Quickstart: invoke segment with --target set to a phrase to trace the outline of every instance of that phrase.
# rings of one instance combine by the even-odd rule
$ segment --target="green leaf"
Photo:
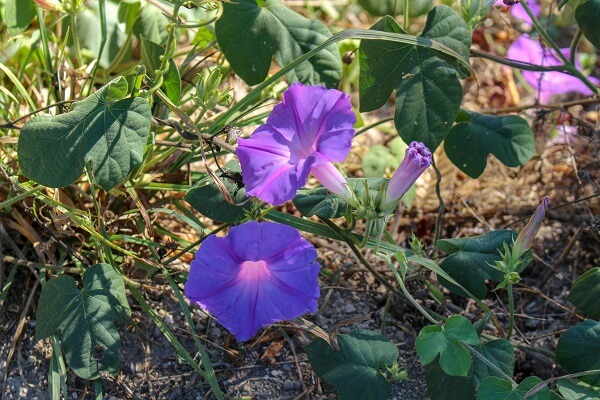
[[[530,390],[543,381],[537,377],[529,377],[525,379],[515,388],[512,387],[512,383],[497,377],[487,377],[481,384],[477,392],[477,400],[525,400],[525,396],[529,390]],[[527,398],[529,400],[550,400],[550,390],[546,387],[534,395]]]
[[[95,58],[98,56],[101,45],[101,22],[98,2],[92,2],[90,7],[76,14],[77,25],[77,36],[81,47],[87,49],[91,52],[90,57]],[[123,29],[118,17],[118,7],[114,2],[106,1],[106,14],[107,34],[106,41],[102,55],[99,61],[99,65],[103,68],[108,68],[121,50],[123,46],[127,45],[127,35]],[[126,49],[125,56],[119,61],[126,62],[131,56],[131,45]],[[68,44],[73,45],[71,39]]]
[[[425,47],[394,42],[374,40],[362,40],[360,47],[360,75],[359,82],[360,112],[371,111],[381,107],[387,102],[393,90],[396,90],[396,102],[395,123],[397,131],[406,143],[416,140],[424,142],[433,152],[442,141],[455,120],[462,98],[462,89],[458,74],[464,77],[468,75],[467,71],[456,69],[456,64],[450,64],[438,53]],[[449,6],[437,6],[428,13],[427,22],[421,37],[437,40],[458,53],[468,62],[471,39],[470,32],[466,24]],[[405,33],[392,17],[386,16],[375,24],[371,29],[388,32]]]
[[[594,318],[600,318],[600,303],[598,300],[600,297],[600,268],[596,267],[591,269],[578,278],[573,285],[567,298],[571,302],[588,315]]]
[[[570,373],[576,373],[591,370],[600,369],[600,322],[591,320],[587,320],[568,329],[559,339],[556,351],[555,360],[560,366]],[[600,386],[600,375],[596,374],[582,377],[580,379],[585,382],[594,386]]]
[[[295,198],[293,199],[293,203],[303,216],[309,217],[315,215],[322,218],[337,218],[343,215],[347,210],[348,204],[341,198],[331,193],[325,187],[320,187],[308,190],[304,189],[299,191]]]
[[[21,131],[18,144],[18,156],[20,165],[24,175],[41,184],[51,187],[61,187],[69,185],[78,179],[87,163],[91,163],[93,173],[98,183],[104,190],[108,191],[124,180],[132,170],[141,164],[145,145],[150,132],[151,112],[148,102],[141,98],[124,98],[128,89],[126,79],[122,76],[115,79],[82,101],[77,103],[70,112],[56,116],[37,116],[26,123]]]
[[[133,32],[139,40],[146,38],[151,41],[162,45],[166,40],[168,35],[166,27],[169,23],[168,18],[163,14],[159,8],[151,4],[146,4],[141,10],[133,25]]]
[[[557,383],[557,388],[558,390],[565,400],[600,400],[600,388],[591,386],[585,383],[575,380],[569,379],[567,380],[559,380]]]
[[[215,24],[215,29],[218,43],[234,71],[249,85],[261,83],[267,76],[273,56],[280,66],[285,66],[300,56],[327,40],[332,35],[325,25],[316,19],[308,19],[289,9],[278,0],[266,0],[259,6],[255,0],[238,0],[223,3],[223,14]],[[309,60],[301,64],[286,75],[290,82],[299,81],[306,84],[323,84],[328,87],[337,87],[341,77],[342,65],[337,44],[331,44]]]
[[[245,189],[240,187],[232,180],[226,177],[220,177],[233,201],[237,204],[245,203],[241,205],[232,205],[227,202],[214,182],[209,176],[200,181],[189,190],[185,197],[185,199],[192,207],[205,216],[211,219],[225,223],[233,223],[238,222],[244,219],[247,211],[251,210],[253,206],[252,201],[246,201]],[[236,161],[231,161],[224,166],[225,171],[239,178],[241,183],[240,164]]]
[[[600,0],[585,0],[576,8],[575,17],[578,25],[585,36],[596,48],[600,49],[600,30],[598,27],[598,21],[600,21]]]
[[[467,376],[471,367],[471,353],[460,342],[464,342],[471,345],[476,345],[480,343],[479,338],[472,325],[465,317],[457,315],[449,318],[446,322],[445,326],[434,325],[424,327],[420,332],[417,338],[416,345],[417,352],[423,365],[429,364],[439,355],[439,365],[446,374],[453,376]]]
[[[153,79],[155,78],[155,72],[160,66],[161,62],[160,57],[164,54],[165,50],[162,46],[142,36],[141,43],[141,54],[148,76]],[[168,62],[168,70],[164,77],[163,87],[168,98],[176,105],[179,103],[181,91],[181,79],[178,67],[172,57]]]
[[[32,0],[7,0],[4,7],[5,11],[5,21],[8,29],[11,34],[17,34],[23,31],[32,21],[36,14],[34,4]]]
[[[77,375],[85,380],[100,378],[100,371],[115,375],[120,369],[119,359],[120,339],[114,323],[116,321],[126,323],[130,321],[131,312],[125,296],[125,285],[121,277],[110,264],[95,264],[86,270],[83,276],[83,288],[79,291],[75,281],[71,276],[61,275],[48,281],[43,287],[38,304],[36,327],[36,339],[42,339],[59,332],[66,362]]]
[[[486,363],[477,357],[473,357],[471,368],[467,377],[455,376],[451,376],[445,373],[439,365],[439,356],[435,361],[430,363],[425,366],[426,381],[429,395],[432,400],[461,400],[474,399],[477,388],[481,382],[489,376],[501,376],[497,370],[489,367]],[[514,367],[514,349],[508,340],[500,339],[472,346],[475,350],[489,362],[496,366],[508,376],[512,376]]]
[[[480,114],[474,112],[464,111],[469,120],[458,123],[451,129],[446,138],[444,148],[447,155],[455,165],[472,178],[477,178],[482,174],[486,166],[488,154],[493,154],[504,164],[510,167],[514,167],[524,164],[536,154],[534,144],[534,135],[527,121],[517,115],[497,116]]]
[[[338,336],[339,351],[335,351],[322,339],[318,338],[312,341],[306,348],[309,360],[316,374],[328,383],[336,387],[340,395],[340,400],[374,400],[387,399],[391,394],[391,387],[382,372],[386,366],[396,363],[399,353],[395,345],[386,338],[373,332],[364,330],[357,330],[347,334],[342,334]]]
[[[403,15],[404,11],[404,0],[358,0],[358,3],[370,14],[374,16],[395,15]],[[410,0],[409,5],[409,17],[411,18],[421,16],[427,13],[432,7],[434,3],[434,0]]]
[[[499,251],[503,249],[503,243],[511,244],[516,234],[509,230],[498,230],[470,238],[450,239],[438,240],[439,249],[449,254],[439,267],[478,299],[483,299],[487,293],[486,280],[501,282],[504,278],[504,274],[492,266],[501,259]],[[442,285],[455,293],[464,297],[468,297],[466,293],[455,285],[440,276],[439,280]]]

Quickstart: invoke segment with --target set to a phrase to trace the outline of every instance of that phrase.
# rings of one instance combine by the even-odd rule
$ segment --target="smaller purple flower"
[[[209,236],[203,242],[190,266],[190,274],[184,290],[186,295],[192,303],[196,303],[209,312],[240,341],[244,341],[254,336],[261,327],[280,321],[293,319],[307,313],[316,311],[319,295],[318,276],[320,267],[316,261],[317,255],[315,248],[292,227],[276,223],[251,221],[232,228],[226,237]]]
[[[352,109],[349,95],[334,89],[327,89],[321,86],[306,86],[300,83],[294,83],[283,93],[283,102],[275,106],[266,123],[258,127],[248,139],[239,139],[236,153],[241,162],[243,180],[248,194],[274,205],[280,205],[294,197],[297,190],[306,184],[309,174],[312,173],[329,190],[347,199],[352,198],[352,193],[344,178],[331,162],[343,162],[350,151],[356,117]]]
[[[519,233],[513,245],[512,251],[514,259],[518,259],[523,253],[529,249],[540,228],[549,205],[549,197],[546,196],[536,210],[534,214],[523,229]]]
[[[522,71],[523,77],[531,87],[538,91],[540,100],[543,104],[550,101],[552,96],[558,94],[563,94],[571,92],[576,92],[586,95],[590,95],[594,93],[579,79],[571,75],[562,72],[554,71],[548,72]],[[526,35],[522,35],[514,41],[508,50],[507,57],[514,60],[545,66],[555,66],[562,65],[561,61],[553,54],[550,49],[543,47],[538,40],[532,39]],[[587,78],[593,83],[598,85],[600,81],[593,77]],[[561,51],[564,55],[568,56],[570,49],[562,49]],[[576,67],[581,69],[581,65],[576,62]]]
[[[426,168],[430,166],[432,162],[432,155],[429,149],[422,142],[412,141],[405,152],[405,156],[400,165],[396,170],[389,182],[386,190],[385,197],[380,208],[383,211],[391,210],[395,208],[402,197],[410,188],[420,176]]]

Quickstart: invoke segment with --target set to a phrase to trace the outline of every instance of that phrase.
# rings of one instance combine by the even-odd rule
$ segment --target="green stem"
[[[563,65],[551,66],[543,66],[535,64],[514,60],[508,59],[474,49],[470,49],[471,56],[476,57],[488,59],[498,63],[504,65],[523,70],[527,71],[546,72],[552,72],[556,71],[561,72],[570,73],[570,71],[567,67]]]
[[[437,252],[437,243],[440,237],[441,233],[441,228],[443,215],[445,210],[445,206],[443,198],[441,194],[441,181],[442,177],[441,173],[437,167],[435,162],[435,158],[432,156],[432,165],[435,171],[436,175],[436,195],[438,199],[439,204],[437,217],[436,218],[434,234],[433,245],[436,252]]]
[[[514,303],[513,286],[510,282],[507,286],[508,299],[509,305],[509,324],[506,338],[509,339],[511,338],[514,327]]]
[[[388,256],[382,255],[378,255],[385,260],[392,271],[401,290],[407,300],[430,322],[435,325],[439,325],[440,321],[437,320],[430,315],[414,298],[408,291],[405,285],[403,280],[394,264]]]
[[[483,355],[470,345],[464,341],[460,341],[461,345],[467,349],[471,354],[482,362],[491,369],[493,370],[501,376],[506,380],[510,382],[514,390],[517,386],[517,385],[513,378],[508,375],[501,369],[496,365],[490,361]]]
[[[182,358],[206,381],[210,383],[215,397],[220,400],[224,400],[224,398],[218,384],[214,387],[216,380],[214,379],[211,380],[208,373],[203,370],[200,366],[183,346],[162,320],[150,306],[135,287],[129,286],[129,290],[138,303],[151,318],[162,333],[175,349],[178,355]]]
[[[409,24],[409,0],[404,0],[403,20],[403,27],[405,32],[408,32]]]
[[[571,63],[571,64],[575,65],[576,61],[576,51],[582,37],[582,33],[581,29],[578,28],[576,33],[572,40],[570,47],[569,59]]]
[[[168,38],[167,38],[165,51],[161,57],[160,56],[161,63],[159,67],[155,72],[155,79],[152,87],[146,91],[144,95],[148,97],[152,96],[163,84],[165,74],[168,70],[168,63],[176,49],[176,40],[175,33],[178,29],[177,20],[182,1],[176,0],[173,3],[173,22],[170,23],[167,28],[168,32]]]
[[[369,125],[365,126],[358,130],[356,132],[354,136],[355,137],[375,127],[390,121],[394,121],[394,117],[389,117],[380,120]]]
[[[162,272],[164,276],[177,298],[184,314],[200,356],[202,367],[204,368],[206,375],[204,377],[210,385],[215,395],[219,399],[223,399],[221,391],[218,385],[218,381],[210,359],[208,354],[200,342],[198,335],[194,331],[195,324],[192,319],[189,308],[179,288],[169,274],[169,270],[163,269]]]
[[[565,375],[557,377],[550,378],[540,383],[531,389],[526,393],[524,398],[526,399],[532,396],[538,392],[551,383],[559,380],[576,378],[589,375],[600,374],[600,369],[594,369],[596,370],[591,370],[575,373]]]

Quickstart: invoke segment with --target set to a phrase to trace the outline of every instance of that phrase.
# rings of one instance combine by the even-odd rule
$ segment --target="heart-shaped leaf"
[[[458,315],[449,318],[446,322],[445,326],[434,325],[424,327],[420,332],[416,341],[416,349],[422,364],[426,365],[430,363],[439,356],[439,365],[446,374],[453,376],[467,376],[471,368],[471,355],[468,349],[465,348],[461,342],[464,342],[470,345],[476,345],[480,343],[479,337],[471,324],[465,317]]]
[[[575,373],[593,370],[600,369],[600,322],[591,320],[587,320],[568,329],[559,339],[556,351],[555,360],[560,366],[570,373]],[[600,386],[600,375],[595,374],[579,378],[583,381],[594,386]]]
[[[525,379],[515,387],[509,381],[496,377],[487,377],[481,384],[477,392],[477,400],[525,400],[525,396],[529,390],[530,390],[543,381],[537,377],[529,377]],[[550,390],[546,387],[533,395],[526,398],[530,400],[550,400]]]
[[[600,297],[600,268],[596,267],[591,269],[578,278],[573,285],[567,299],[588,315],[595,318],[600,318],[600,302],[597,301]]]
[[[241,171],[240,164],[236,161],[231,161],[224,166],[224,170],[228,175],[220,177],[231,198],[235,203],[241,205],[234,205],[227,202],[218,187],[210,177],[204,178],[191,188],[186,195],[185,199],[192,207],[205,216],[211,219],[225,223],[231,223],[238,222],[245,218],[246,212],[250,210],[253,206],[252,201],[248,201],[241,179]]]
[[[585,0],[576,8],[575,17],[578,25],[585,36],[596,48],[600,49],[600,29],[598,29],[598,22],[600,19],[600,0]]]
[[[446,137],[444,147],[445,151],[449,158],[455,165],[472,178],[477,178],[482,174],[486,166],[488,154],[493,154],[504,164],[510,167],[514,167],[524,164],[536,154],[534,144],[534,135],[527,121],[517,115],[497,116],[480,114],[475,112],[463,111],[464,118],[452,128]]]
[[[575,380],[569,379],[565,379],[557,381],[557,386],[558,392],[562,395],[565,400],[600,400],[600,388],[591,386],[583,382]]]
[[[348,205],[343,199],[331,193],[325,187],[318,187],[318,188],[307,190],[300,190],[293,200],[294,204],[301,214],[307,217],[315,215],[322,218],[337,218],[341,216],[346,212]]]
[[[395,345],[386,338],[373,332],[364,330],[357,330],[347,334],[342,334],[338,336],[339,351],[335,351],[322,339],[318,338],[312,341],[306,348],[309,360],[316,374],[328,383],[336,387],[342,400],[377,400],[390,398],[391,386],[382,373],[386,367],[396,363],[399,353]]]
[[[451,376],[445,373],[439,365],[439,357],[433,362],[426,365],[425,370],[426,381],[429,395],[432,400],[459,400],[474,399],[477,388],[482,381],[489,376],[501,376],[495,368],[491,368],[488,364],[489,362],[509,376],[513,376],[514,364],[514,349],[510,342],[504,339],[500,339],[472,346],[488,363],[484,362],[479,357],[473,357],[471,369],[467,377],[455,376]]]
[[[308,19],[289,9],[278,0],[261,0],[260,7],[255,0],[238,0],[223,3],[223,14],[215,24],[215,29],[218,43],[234,71],[249,85],[254,85],[263,81],[267,76],[273,56],[280,66],[285,66],[295,59],[327,40],[332,35],[325,25],[316,19]],[[308,84],[323,84],[328,87],[337,87],[341,77],[342,65],[337,44],[331,44],[310,59],[301,64],[287,74],[289,82],[299,81]]]
[[[66,362],[79,377],[90,380],[98,378],[101,372],[112,374],[118,373],[120,366],[119,360],[120,338],[113,322],[129,323],[131,312],[125,296],[125,287],[122,278],[110,264],[95,264],[86,270],[83,276],[83,287],[80,292],[73,277],[62,275],[51,279],[43,286],[38,305],[36,328],[36,339],[42,339],[59,332]]]
[[[151,111],[148,102],[141,98],[125,98],[128,87],[125,77],[118,77],[84,100],[76,104],[70,112],[56,116],[42,116],[31,119],[22,128],[18,144],[18,154],[19,164],[24,175],[45,186],[58,188],[71,184],[81,175],[86,164],[90,163],[93,174],[101,187],[108,191],[125,179],[132,170],[141,164],[151,124]]]
[[[162,45],[167,38],[168,34],[166,27],[170,22],[168,18],[162,13],[161,9],[149,3],[143,6],[133,25],[133,33],[140,39],[145,38],[155,43]]]
[[[511,230],[497,230],[485,234],[469,238],[449,239],[440,240],[438,243],[441,250],[448,254],[447,258],[439,265],[443,270],[478,299],[483,299],[487,293],[486,280],[491,280],[495,282],[500,282],[505,278],[502,272],[493,267],[496,261],[502,260],[499,251],[503,249],[504,243],[510,244],[517,235]],[[442,277],[439,277],[440,283],[453,292],[464,297],[469,297],[465,292]]]
[[[438,53],[426,47],[380,40],[362,40],[360,47],[360,77],[359,81],[360,111],[371,111],[381,107],[387,102],[393,90],[396,90],[396,102],[395,123],[397,131],[406,143],[416,140],[424,142],[432,151],[441,143],[455,119],[462,99],[462,89],[459,79],[459,74],[465,78],[469,72],[457,68],[457,64],[451,64]],[[468,63],[471,37],[467,24],[450,7],[441,5],[434,8],[428,13],[427,22],[421,37],[438,41],[455,51]],[[386,16],[375,24],[371,29],[375,30],[406,34],[391,16]]]

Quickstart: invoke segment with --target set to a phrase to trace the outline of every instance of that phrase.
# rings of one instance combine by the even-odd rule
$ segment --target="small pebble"
[[[168,324],[173,324],[174,321],[172,316],[171,315],[167,315],[165,318],[165,323]]]
[[[290,379],[286,379],[283,384],[283,389],[286,390],[293,390],[295,385],[294,384]]]
[[[272,376],[276,377],[282,374],[282,372],[278,370],[272,370],[271,373]]]
[[[211,335],[218,338],[222,336],[221,328],[215,327],[211,329]]]
[[[78,394],[76,392],[72,392],[71,394],[71,398],[74,400],[78,399]]]
[[[298,380],[293,383],[294,387],[294,389],[298,390],[302,388],[302,383]]]
[[[356,308],[355,307],[352,303],[347,303],[344,309],[344,312],[349,314],[352,313],[356,312]]]

